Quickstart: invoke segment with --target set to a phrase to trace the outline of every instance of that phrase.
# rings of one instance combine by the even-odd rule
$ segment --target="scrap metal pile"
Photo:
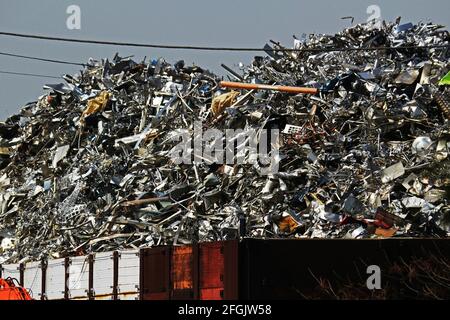
[[[448,237],[450,214],[450,169],[449,92],[446,85],[437,83],[449,70],[449,48],[415,48],[420,46],[449,44],[449,33],[436,24],[401,24],[397,21],[375,29],[371,24],[357,25],[334,35],[312,35],[295,40],[295,48],[308,51],[284,51],[278,42],[266,47],[267,56],[256,56],[252,64],[235,71],[228,69],[231,79],[247,83],[311,87],[320,89],[318,94],[292,94],[269,90],[251,90],[229,91],[219,86],[220,79],[206,70],[180,61],[172,65],[161,59],[147,63],[116,56],[111,60],[91,60],[78,75],[64,75],[65,83],[45,85],[49,92],[0,124],[0,260],[12,262],[170,243],[185,243],[247,237],[287,237],[350,238],[386,237]],[[280,129],[278,170],[267,175],[261,174],[257,163],[215,163],[204,161],[177,164],[171,155],[178,142],[172,137],[182,128],[193,132],[195,121],[202,121],[202,129]],[[402,49],[360,50],[353,49],[397,46]],[[208,146],[215,141],[203,141],[203,147]]]

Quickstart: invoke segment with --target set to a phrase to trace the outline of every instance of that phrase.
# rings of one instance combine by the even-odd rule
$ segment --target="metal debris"
[[[0,219],[1,263],[113,250],[171,243],[186,243],[246,237],[282,238],[287,237],[357,238],[380,237],[448,237],[450,216],[448,197],[450,182],[448,88],[442,80],[449,70],[449,48],[414,48],[426,44],[449,44],[449,33],[436,24],[399,24],[399,19],[394,23],[383,23],[379,30],[370,23],[353,26],[334,35],[312,35],[295,40],[295,49],[343,49],[336,51],[279,51],[280,45],[267,46],[268,57],[256,56],[251,64],[237,72],[225,66],[232,79],[250,84],[312,88],[308,95],[268,90],[243,89],[230,92],[218,85],[222,79],[206,70],[180,61],[172,65],[162,59],[137,62],[117,55],[111,60],[91,61],[80,74],[64,77],[67,83],[45,85],[48,92],[0,125]],[[244,141],[236,137],[230,147],[234,150],[260,136],[262,128],[279,130],[278,170],[262,175],[256,164],[240,163],[235,159],[247,156],[245,152],[238,153],[231,163],[215,163],[214,158],[204,157],[185,163],[175,163],[171,155],[178,143],[171,138],[185,131],[195,135],[186,144],[195,149],[196,121],[201,121],[200,130],[253,129],[257,135]],[[368,50],[344,50],[363,48],[398,46],[402,49]],[[224,141],[214,138],[199,147],[207,148]]]

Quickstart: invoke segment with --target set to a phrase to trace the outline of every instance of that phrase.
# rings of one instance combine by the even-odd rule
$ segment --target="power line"
[[[128,42],[106,41],[68,38],[38,35],[4,32],[0,32],[0,35],[15,37],[27,38],[43,40],[68,42],[106,45],[123,46],[135,47],[158,48],[162,49],[195,50],[218,51],[243,51],[254,52],[267,51],[290,52],[320,52],[343,51],[373,51],[393,49],[420,49],[443,48],[449,48],[450,44],[431,45],[421,46],[410,46],[406,45],[393,47],[392,46],[372,47],[344,48],[337,48],[333,47],[327,48],[313,48],[291,49],[285,48],[273,49],[242,47],[220,47],[198,46],[172,45],[155,44],[133,43]]]
[[[29,73],[14,72],[8,71],[0,70],[0,74],[7,74],[11,75],[28,76],[35,77],[48,78],[61,79],[61,77],[54,76],[48,75],[37,74]]]
[[[84,66],[87,64],[72,62],[68,61],[51,59],[43,58],[38,57],[21,55],[10,53],[4,52],[0,52],[0,55],[13,57],[26,59],[42,61],[47,62],[55,63],[73,65]]]

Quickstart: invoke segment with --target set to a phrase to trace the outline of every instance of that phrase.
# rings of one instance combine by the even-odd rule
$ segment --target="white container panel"
[[[94,257],[93,285],[94,289],[95,299],[104,300],[108,300],[112,299],[113,294],[114,274],[114,269],[113,252],[105,252],[103,253],[96,253]]]
[[[119,295],[123,295],[123,299],[127,299],[129,293],[139,293],[139,287],[140,265],[139,250],[131,250],[129,251],[123,251],[119,252],[119,258],[118,287],[118,291]],[[134,300],[135,296],[129,298]]]
[[[20,265],[18,264],[4,264],[0,267],[2,267],[2,277],[5,279],[9,277],[17,279],[17,281],[20,281]]]
[[[88,256],[81,256],[77,257],[71,257],[70,260],[68,273],[69,273],[68,285],[69,291],[69,299],[75,299],[86,298],[88,297],[89,275],[89,265]]]
[[[64,259],[55,259],[53,260],[48,260],[47,268],[46,273],[46,293],[47,299],[51,300],[64,299],[65,279],[65,264]]]
[[[40,262],[30,262],[26,263],[24,273],[24,286],[28,291],[33,299],[41,299],[42,293],[42,270]]]

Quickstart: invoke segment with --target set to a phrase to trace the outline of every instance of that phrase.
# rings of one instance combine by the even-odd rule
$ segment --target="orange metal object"
[[[298,93],[311,94],[316,94],[320,91],[316,88],[304,87],[281,86],[277,86],[261,84],[244,83],[238,82],[221,81],[219,86],[223,87],[236,89],[259,90],[273,90],[283,92],[293,93],[300,94]]]
[[[32,300],[31,296],[29,294],[26,289],[23,288],[15,285],[12,278],[2,279],[0,277],[0,300]]]

